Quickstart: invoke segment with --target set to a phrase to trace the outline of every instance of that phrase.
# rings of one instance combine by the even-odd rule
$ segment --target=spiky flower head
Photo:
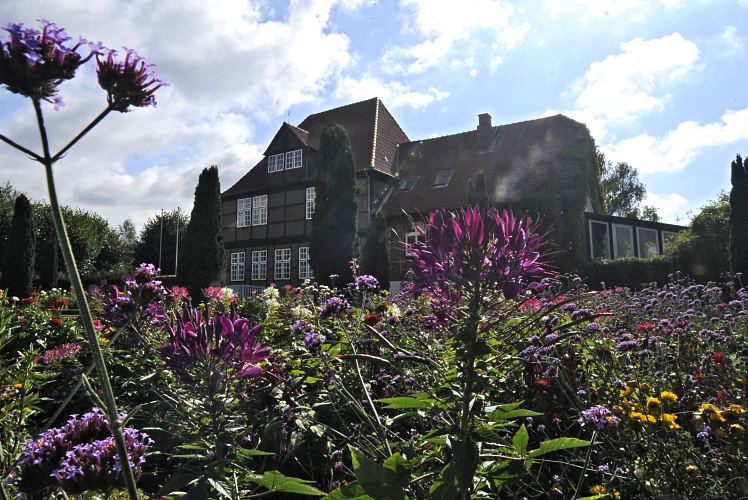
[[[99,85],[107,92],[107,100],[114,110],[121,112],[128,112],[130,106],[141,107],[156,106],[155,91],[168,84],[162,79],[156,77],[152,70],[154,65],[148,62],[131,49],[125,48],[125,55],[124,60],[120,60],[116,50],[109,50],[104,54],[97,54],[97,72]]]

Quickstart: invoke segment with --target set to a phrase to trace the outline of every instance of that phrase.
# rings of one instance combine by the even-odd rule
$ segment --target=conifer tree
[[[388,240],[388,235],[385,216],[380,212],[372,220],[367,230],[366,240],[362,249],[361,260],[361,273],[371,275],[378,279],[381,289],[389,289],[390,267]]]
[[[3,265],[3,287],[8,289],[9,296],[28,297],[33,290],[35,247],[31,203],[22,193],[15,200],[11,229],[6,248]]]
[[[354,160],[348,136],[342,126],[323,129],[320,140],[319,160],[315,185],[316,203],[312,224],[312,236],[310,244],[310,261],[315,275],[321,283],[329,282],[329,276],[335,274],[339,276],[337,283],[347,283],[353,278],[348,263],[358,255],[357,198]]]
[[[220,190],[218,169],[215,165],[203,170],[199,177],[198,183],[195,191],[195,198],[190,220],[186,228],[183,241],[183,248],[180,252],[180,258],[177,281],[188,289],[193,299],[198,300],[202,289],[222,283],[226,264],[222,231],[222,225]]]
[[[739,154],[731,164],[731,176],[730,209],[730,262],[732,273],[743,273],[743,279],[748,278],[748,161],[744,162]]]

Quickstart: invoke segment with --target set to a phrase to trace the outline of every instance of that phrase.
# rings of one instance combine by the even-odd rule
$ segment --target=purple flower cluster
[[[421,231],[424,241],[409,245],[408,251],[412,256],[409,269],[413,279],[413,291],[430,291],[445,298],[451,296],[455,285],[462,286],[479,281],[492,287],[501,289],[505,296],[512,298],[516,296],[522,287],[546,274],[541,262],[541,251],[545,244],[543,237],[537,232],[531,218],[517,218],[509,211],[500,212],[492,208],[485,212],[477,206],[460,209],[457,213],[440,210],[431,213],[428,222]]]
[[[24,450],[18,462],[19,470],[18,488],[23,492],[29,494],[42,491],[56,485],[62,486],[68,492],[77,494],[89,489],[107,491],[113,487],[122,483],[121,469],[108,422],[101,410],[95,408],[82,416],[72,415],[66,424],[59,428],[48,429],[37,438],[24,443]],[[147,435],[132,428],[127,428],[123,430],[129,457],[135,473],[139,475],[149,446],[153,443]]]
[[[133,274],[123,277],[126,288],[121,290],[115,286],[111,286],[111,294],[104,300],[104,319],[112,326],[120,328],[133,321],[144,323],[140,326],[162,326],[166,320],[164,300],[167,296],[167,292],[161,281],[156,279],[160,270],[153,265],[143,263],[134,270]]]
[[[310,353],[314,354],[318,354],[322,345],[325,341],[326,337],[320,333],[313,330],[308,332],[305,336],[304,341],[304,346]]]
[[[306,321],[300,320],[295,320],[291,327],[291,331],[294,336],[305,335],[314,330],[314,325]]]
[[[334,314],[338,314],[342,313],[346,311],[350,308],[350,303],[344,298],[335,296],[328,299],[325,304],[320,314],[322,318],[330,316]]]
[[[48,365],[56,362],[60,362],[72,358],[82,350],[80,344],[74,343],[65,343],[53,349],[47,350],[38,355],[35,359],[36,362]]]
[[[156,90],[168,83],[156,77],[152,71],[153,65],[147,62],[130,49],[126,49],[126,55],[124,60],[118,60],[116,50],[109,50],[106,55],[97,54],[97,67],[98,81],[101,87],[107,91],[107,100],[114,110],[121,112],[127,112],[130,106],[141,107],[155,106],[156,102],[154,94]]]
[[[45,100],[54,104],[57,110],[62,104],[62,100],[58,94],[58,87],[61,82],[73,78],[77,69],[91,58],[98,50],[99,44],[89,44],[81,37],[73,47],[66,46],[71,39],[63,29],[50,22],[41,20],[41,30],[26,28],[22,24],[10,23],[3,28],[9,33],[9,39],[0,41],[0,83],[4,84],[9,91],[35,99]],[[84,58],[76,51],[86,44],[90,50],[89,55]]]
[[[578,421],[581,425],[593,425],[598,430],[602,430],[611,425],[617,425],[618,421],[617,417],[615,417],[609,409],[601,405],[597,405],[585,410],[583,410]]]
[[[379,286],[378,280],[374,276],[368,275],[361,275],[355,277],[355,289],[363,291],[371,291],[376,290]]]
[[[194,379],[189,373],[191,367],[201,367],[213,370],[230,366],[240,378],[258,377],[263,372],[258,364],[269,356],[270,351],[268,347],[257,340],[262,329],[262,325],[250,325],[250,321],[235,314],[218,313],[211,317],[197,309],[184,307],[182,313],[177,315],[173,324],[167,325],[171,341],[159,351],[169,368],[173,369],[183,380],[190,382]],[[220,363],[224,367],[219,367],[215,363]]]

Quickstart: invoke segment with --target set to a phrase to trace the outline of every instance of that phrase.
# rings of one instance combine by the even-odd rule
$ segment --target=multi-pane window
[[[316,206],[316,198],[315,187],[307,187],[306,190],[306,220],[311,220]]]
[[[251,280],[266,280],[267,274],[267,250],[259,250],[257,251],[252,251],[251,256],[252,260],[251,265]]]
[[[252,226],[263,225],[267,224],[267,205],[268,195],[260,195],[252,198]]]
[[[291,151],[285,153],[285,169],[289,169],[298,168],[302,167],[302,149]]]
[[[609,235],[609,227],[607,223],[595,221],[589,221],[591,256],[592,260],[599,259],[611,259],[611,253]]]
[[[406,233],[405,244],[405,254],[409,257],[413,255],[410,251],[410,247],[418,243],[425,243],[425,238],[422,232],[422,225],[418,223],[417,227],[413,227],[410,232]]]
[[[638,227],[637,229],[638,255],[641,257],[650,257],[659,255],[658,235],[657,230],[653,229]]]
[[[245,198],[237,200],[237,227],[247,227],[251,225],[252,198]]]
[[[243,281],[245,277],[245,252],[231,252],[231,262],[230,277],[231,281]]]
[[[274,270],[274,279],[279,280],[286,280],[290,279],[291,263],[291,249],[288,248],[275,249]]]
[[[631,226],[618,224],[612,224],[613,230],[614,247],[613,245],[614,253],[613,258],[631,257],[634,256],[634,248],[633,229]]]
[[[268,157],[268,172],[272,173],[284,170],[284,163],[285,153],[280,153],[278,154],[272,155]]]
[[[309,260],[309,246],[301,246],[298,250],[299,277],[300,280],[313,279],[313,272],[310,265]]]

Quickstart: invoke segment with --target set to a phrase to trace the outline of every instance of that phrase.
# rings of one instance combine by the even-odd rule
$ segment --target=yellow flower
[[[595,485],[590,488],[590,492],[594,495],[599,495],[607,493],[606,488],[602,485]]]
[[[17,383],[13,385],[14,389],[19,390],[23,389],[24,385],[20,383]]]
[[[686,472],[690,478],[696,478],[700,476],[701,472],[699,467],[695,465],[691,464],[686,467]]]
[[[662,391],[660,396],[661,400],[670,403],[676,402],[678,400],[678,396],[674,393],[669,391]]]
[[[711,413],[709,413],[709,417],[708,417],[710,422],[713,423],[721,424],[725,422],[725,418],[719,410],[718,411]]]
[[[745,413],[745,409],[741,405],[733,404],[728,407],[722,410],[723,415],[729,417],[733,416],[737,417]]]
[[[646,394],[648,394],[652,391],[652,387],[650,384],[646,383],[640,383],[639,385],[639,389]]]
[[[708,403],[704,403],[700,405],[700,410],[702,413],[706,413],[717,412],[719,411],[718,407],[713,404]]]
[[[642,423],[649,424],[653,424],[657,422],[657,419],[652,415],[644,414],[640,412],[635,411],[630,413],[629,417],[633,420],[638,421]]]
[[[99,337],[99,340],[102,344],[106,344],[110,342],[110,339],[109,339],[105,337]]]
[[[627,398],[631,396],[633,392],[633,388],[629,386],[624,387],[626,388],[620,390],[620,396],[623,398]]]
[[[646,405],[648,412],[653,413],[659,413],[661,410],[661,403],[659,399],[655,397],[649,397],[647,398]]]
[[[667,425],[671,429],[678,429],[681,427],[676,423],[677,417],[678,416],[673,414],[667,413],[663,413],[661,416],[661,421]]]
[[[730,432],[735,433],[741,434],[745,432],[745,428],[741,425],[736,423],[730,425]]]

